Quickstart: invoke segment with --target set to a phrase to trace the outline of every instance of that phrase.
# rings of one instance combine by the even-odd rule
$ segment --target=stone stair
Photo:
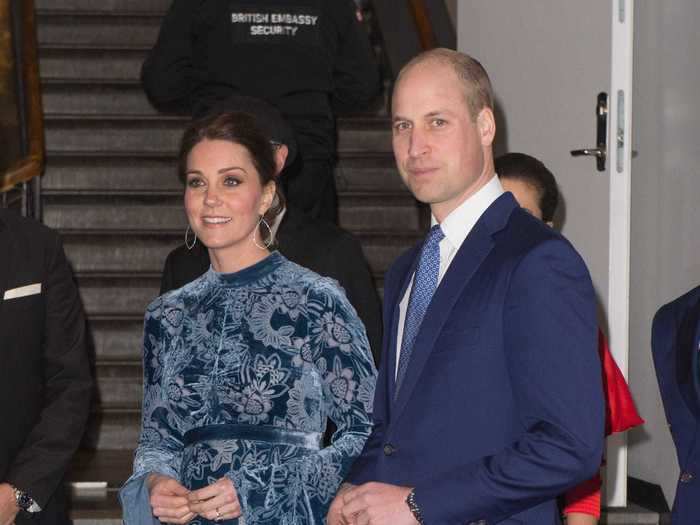
[[[61,231],[67,253],[75,271],[88,317],[97,387],[88,429],[68,479],[76,481],[107,481],[108,492],[74,497],[72,513],[75,525],[119,525],[121,521],[115,490],[130,473],[132,451],[138,438],[141,395],[141,337],[144,307],[158,293],[161,269],[167,252],[182,242],[185,222],[181,204],[181,187],[175,174],[175,148],[186,120],[160,115],[149,105],[139,83],[140,64],[157,34],[160,19],[172,0],[35,0],[47,142],[47,168],[43,183],[45,223]],[[403,188],[394,167],[387,116],[382,111],[339,119],[339,161],[336,172],[340,206],[340,223],[360,238],[381,294],[383,273],[396,256],[417,240],[427,225],[427,215]],[[628,525],[635,523],[659,524],[659,515],[639,508],[605,511],[601,523]]]
[[[161,268],[168,252],[183,241],[185,219],[182,204],[182,188],[176,176],[175,151],[187,119],[161,115],[150,106],[139,84],[140,65],[157,35],[160,20],[171,0],[35,0],[46,133],[47,167],[42,181],[44,222],[62,233],[66,252],[73,267],[88,317],[97,386],[88,430],[69,479],[80,481],[108,481],[108,497],[75,498],[73,512],[77,524],[120,522],[114,492],[130,472],[132,451],[138,438],[141,396],[141,333],[145,306],[158,294]],[[338,119],[339,161],[336,170],[340,225],[359,236],[381,294],[382,276],[394,258],[418,239],[427,224],[427,216],[401,184],[393,163],[388,119],[384,110]]]

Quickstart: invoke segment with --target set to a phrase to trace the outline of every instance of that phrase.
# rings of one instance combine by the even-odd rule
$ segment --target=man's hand
[[[225,477],[208,486],[198,490],[190,492],[187,498],[190,510],[195,513],[209,520],[218,521],[238,518],[241,514],[241,509],[236,490],[232,481]]]
[[[344,495],[350,490],[356,486],[348,483],[343,483],[340,487],[336,495],[329,508],[327,516],[327,525],[349,525],[343,518],[342,511],[344,504]]]
[[[161,521],[166,523],[183,524],[187,523],[193,519],[195,515],[189,508],[187,496],[190,491],[182,485],[176,480],[168,476],[157,474],[149,474],[147,481],[147,485],[149,489],[150,499],[150,503],[154,515]]]
[[[344,504],[341,510],[341,514],[345,524],[350,525],[418,525],[406,502],[406,498],[413,488],[374,482],[370,482],[349,489],[343,493]]]
[[[15,518],[20,509],[17,505],[13,489],[8,483],[2,483],[0,486],[0,525],[14,525]]]

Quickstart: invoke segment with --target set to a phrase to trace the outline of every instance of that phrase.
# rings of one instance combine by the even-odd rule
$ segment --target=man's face
[[[404,73],[394,90],[392,109],[393,125],[393,149],[399,171],[405,183],[418,200],[430,204],[431,210],[438,221],[442,221],[447,215],[490,180],[494,173],[491,146],[496,131],[492,111],[484,108],[475,121],[472,120],[461,83],[450,66],[434,61],[427,61],[416,65]]]

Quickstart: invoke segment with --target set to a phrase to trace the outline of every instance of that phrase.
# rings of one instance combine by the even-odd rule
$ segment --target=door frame
[[[633,60],[634,0],[614,0],[611,4],[611,82],[609,100],[608,158],[609,190],[609,236],[608,313],[609,339],[611,352],[624,376],[628,378],[629,348],[630,256],[631,214],[631,189]],[[605,504],[612,507],[627,506],[627,433],[619,433],[609,437],[607,441],[607,467],[605,471]]]

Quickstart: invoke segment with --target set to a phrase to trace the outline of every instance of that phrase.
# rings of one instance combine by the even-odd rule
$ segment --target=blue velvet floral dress
[[[359,455],[371,430],[371,414],[376,374],[363,324],[335,281],[321,277],[273,252],[266,259],[237,273],[221,274],[212,270],[182,288],[158,297],[146,310],[145,323],[143,423],[131,481],[153,472],[171,476],[190,489],[202,488],[227,475],[234,483],[242,509],[242,518],[218,523],[306,525],[324,523],[327,509],[355,457]],[[320,447],[328,417],[337,425],[330,447]],[[190,523],[203,524],[211,522],[199,516]]]

